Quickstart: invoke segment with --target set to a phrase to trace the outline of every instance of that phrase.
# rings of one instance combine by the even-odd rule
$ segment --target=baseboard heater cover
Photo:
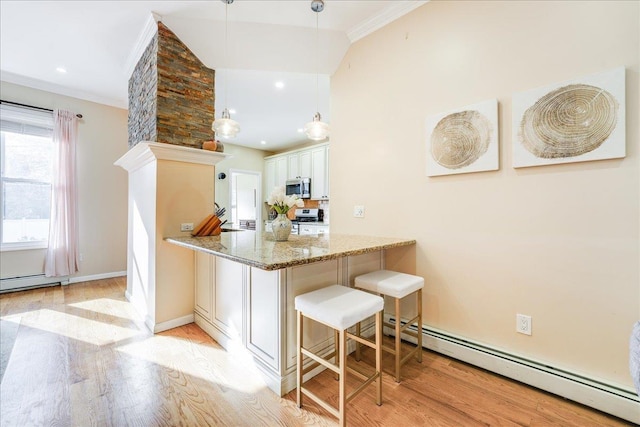
[[[640,398],[632,391],[592,379],[494,348],[461,338],[433,328],[422,326],[423,347],[445,355],[560,396],[640,425]],[[402,338],[415,344],[417,339],[407,335]],[[388,322],[395,325],[395,317],[389,317]],[[413,324],[408,329],[417,332],[418,328]],[[387,328],[386,333],[395,334],[393,329]]]
[[[39,275],[34,275],[10,278],[6,278],[0,279],[0,293],[5,292],[11,292],[19,290],[24,290],[50,286],[55,286],[60,284],[64,280],[68,280],[68,277],[47,277],[43,274],[37,274]]]

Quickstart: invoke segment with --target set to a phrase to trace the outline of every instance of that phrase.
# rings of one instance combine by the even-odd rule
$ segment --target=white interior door
[[[231,180],[230,184],[231,190],[230,200],[231,202],[231,218],[235,228],[240,227],[240,220],[256,220],[256,230],[261,229],[261,211],[260,200],[262,199],[261,190],[261,173],[254,171],[248,171],[230,170]]]

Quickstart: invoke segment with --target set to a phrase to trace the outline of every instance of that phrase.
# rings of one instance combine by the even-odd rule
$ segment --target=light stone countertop
[[[412,239],[337,234],[311,235],[291,235],[287,242],[275,242],[271,232],[259,232],[247,231],[225,232],[218,236],[198,237],[184,236],[164,238],[167,242],[187,248],[206,252],[224,258],[265,270],[275,270],[293,266],[334,259],[351,255],[357,255],[385,249],[416,244],[416,240]]]

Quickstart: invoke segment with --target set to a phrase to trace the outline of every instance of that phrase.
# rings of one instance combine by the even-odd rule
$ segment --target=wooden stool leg
[[[339,331],[334,329],[334,345],[335,349],[334,362],[337,367],[340,367],[339,353],[341,347],[339,339]],[[334,373],[334,378],[336,381],[340,379],[340,377],[338,373]]]
[[[396,382],[400,382],[400,376],[401,362],[401,325],[400,310],[400,306],[401,298],[395,298],[395,317],[396,321],[395,326],[395,366]]]
[[[376,402],[379,407],[382,403],[382,339],[383,317],[383,311],[379,311],[381,312],[376,313],[375,325],[376,333],[376,371],[378,375],[377,382],[377,397]]]
[[[297,311],[297,390],[296,394],[297,400],[297,405],[300,409],[302,406],[302,397],[301,388],[303,380],[302,365],[302,358],[303,336],[303,319],[301,311]]]
[[[341,427],[345,427],[346,425],[346,374],[346,355],[347,341],[346,330],[340,330],[340,353],[339,357],[340,361],[339,398],[339,423]]]
[[[358,363],[361,359],[361,345],[357,340],[356,343],[356,352],[355,358]],[[356,327],[356,335],[359,336],[361,335],[361,322],[357,322]]]
[[[417,291],[417,301],[418,323],[417,328],[418,332],[417,343],[419,349],[418,352],[418,362],[421,363],[422,361],[422,327],[423,323],[422,318],[422,288]]]

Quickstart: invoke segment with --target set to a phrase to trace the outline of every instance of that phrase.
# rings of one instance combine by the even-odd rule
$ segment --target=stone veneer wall
[[[158,31],[140,59],[129,81],[129,148],[143,140],[160,142],[197,148],[201,148],[204,141],[214,139],[214,133],[210,127],[214,117],[215,94],[214,96],[215,71],[206,67],[179,39],[169,28],[159,21]]]
[[[129,149],[141,141],[157,141],[156,114],[157,116],[157,85],[158,81],[157,68],[158,33],[156,33],[144,52],[141,58],[137,64],[129,80],[128,87],[128,98],[129,102],[128,117],[128,143]]]

